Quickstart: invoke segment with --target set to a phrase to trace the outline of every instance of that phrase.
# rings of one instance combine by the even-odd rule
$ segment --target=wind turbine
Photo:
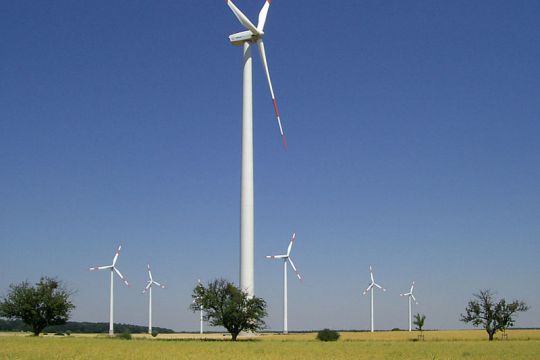
[[[117,250],[115,254],[111,265],[104,266],[94,267],[89,268],[90,271],[99,270],[110,270],[110,313],[109,330],[109,334],[111,337],[114,333],[114,325],[113,321],[114,309],[113,305],[114,301],[114,273],[116,273],[125,284],[129,286],[127,279],[123,276],[116,266],[116,263],[118,259],[122,246],[120,245]]]
[[[283,259],[284,269],[284,289],[283,296],[284,294],[283,303],[283,333],[286,334],[288,333],[288,315],[287,292],[287,268],[289,263],[296,273],[299,280],[302,280],[301,276],[297,270],[290,256],[291,249],[294,242],[296,238],[296,234],[294,232],[288,246],[287,253],[283,255],[266,256],[266,258],[271,259]]]
[[[203,334],[203,308],[201,304],[200,309],[200,334]],[[198,279],[198,284],[201,285],[201,281],[202,280]],[[195,303],[195,299],[191,302]]]
[[[149,263],[147,266],[148,270],[149,279],[145,288],[142,292],[143,293],[149,292],[149,312],[148,333],[152,335],[152,289],[153,285],[157,285],[158,287],[165,288],[165,286],[159,283],[154,280],[153,279],[150,267]]]
[[[406,296],[408,297],[409,313],[409,332],[412,331],[412,300],[414,300],[415,304],[418,304],[413,294],[413,291],[415,283],[414,280],[411,285],[410,290],[408,293],[403,293],[399,295],[402,296]]]
[[[366,296],[367,292],[371,291],[371,332],[374,332],[374,287],[376,287],[380,289],[385,293],[386,289],[381,287],[379,284],[375,283],[372,268],[372,266],[370,266],[370,272],[371,282],[364,292],[362,293]]]
[[[257,43],[263,67],[266,75],[279,129],[285,150],[287,146],[272,85],[263,41],[265,24],[271,0],[266,0],[259,14],[257,27],[252,23],[247,16],[241,12],[231,0],[225,0],[226,3],[240,22],[247,30],[230,35],[229,39],[232,44],[238,46],[243,46],[243,103],[242,146],[241,203],[240,228],[240,287],[247,292],[250,296],[254,296],[254,206],[253,173],[253,110],[252,87],[252,44]]]

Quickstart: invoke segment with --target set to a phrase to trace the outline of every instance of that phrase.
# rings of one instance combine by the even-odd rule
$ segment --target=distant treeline
[[[72,333],[108,333],[109,327],[109,323],[76,322],[67,322],[66,324],[46,327],[43,332],[54,333],[64,333],[68,331]],[[8,332],[32,331],[31,327],[18,320],[10,320],[0,319],[0,331]],[[121,333],[128,332],[132,334],[143,333],[147,332],[148,328],[144,326],[125,324],[114,324],[115,333]],[[153,330],[159,333],[174,333],[174,331],[170,329],[157,327],[153,327]]]

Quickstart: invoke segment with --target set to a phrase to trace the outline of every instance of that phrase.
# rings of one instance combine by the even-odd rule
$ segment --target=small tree
[[[263,319],[267,314],[266,309],[266,303],[263,299],[256,297],[251,297],[232,283],[223,279],[217,279],[209,283],[207,287],[200,283],[194,288],[192,296],[194,300],[190,307],[193,312],[199,312],[201,307],[205,309],[204,320],[209,322],[213,326],[223,326],[231,335],[233,341],[236,341],[239,333],[243,331],[255,331],[263,329],[265,326]]]
[[[529,309],[525,302],[516,300],[508,304],[504,298],[497,302],[494,298],[494,293],[490,290],[481,290],[478,294],[474,294],[475,299],[469,301],[465,315],[461,314],[461,321],[468,323],[472,323],[475,327],[482,326],[488,334],[489,341],[492,341],[496,332],[500,330],[504,331],[515,324],[515,315],[519,312],[523,312]]]
[[[420,336],[419,334],[418,339],[420,339],[424,340],[423,329],[425,322],[426,317],[424,314],[416,313],[418,314],[414,315],[414,319],[413,323],[416,327],[416,330],[420,331]]]
[[[65,288],[60,281],[53,278],[43,277],[39,282],[32,286],[26,281],[19,284],[11,284],[9,292],[0,303],[0,316],[10,319],[18,319],[32,327],[33,335],[38,336],[44,328],[50,325],[64,325],[69,318],[71,311],[75,308],[70,299],[73,293]]]
[[[424,314],[420,314],[418,313],[414,316],[414,320],[413,323],[416,327],[416,330],[420,331],[422,333],[425,322],[426,317]]]

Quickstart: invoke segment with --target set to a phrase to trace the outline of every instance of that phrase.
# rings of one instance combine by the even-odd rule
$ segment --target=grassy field
[[[343,333],[339,341],[331,343],[322,343],[315,340],[315,334],[294,334],[290,335],[264,334],[235,343],[220,340],[229,339],[221,334],[205,335],[206,342],[201,340],[199,335],[179,334],[163,335],[153,338],[142,335],[135,336],[133,340],[110,339],[102,335],[41,336],[37,338],[19,334],[3,334],[0,338],[0,359],[248,359],[437,359],[490,359],[540,359],[540,330],[514,330],[509,332],[508,340],[487,341],[486,333],[482,331],[425,331],[425,341],[413,341],[417,335],[406,332]]]

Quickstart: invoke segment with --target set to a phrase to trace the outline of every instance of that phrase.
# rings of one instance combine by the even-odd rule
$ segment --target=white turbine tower
[[[288,262],[296,273],[297,277],[302,280],[301,276],[297,270],[290,256],[291,249],[296,237],[294,232],[288,246],[287,253],[283,255],[266,256],[266,258],[271,259],[283,259],[284,273],[284,284],[283,297],[284,295],[283,302],[283,333],[286,334],[288,333],[288,315],[287,292],[287,272]]]
[[[200,309],[200,334],[203,334],[203,308],[201,304]],[[202,280],[198,279],[198,284],[201,285],[201,281]],[[195,300],[193,300],[193,303],[195,303]]]
[[[165,288],[165,286],[159,283],[154,280],[153,279],[150,267],[149,263],[147,266],[148,270],[149,279],[145,288],[142,292],[143,293],[149,292],[149,310],[148,333],[152,335],[152,289],[153,285],[157,285],[158,287]]]
[[[254,201],[253,178],[253,121],[252,76],[252,44],[257,43],[262,63],[267,79],[279,129],[285,149],[287,146],[272,85],[263,41],[265,24],[271,0],[266,0],[259,14],[257,27],[238,9],[232,1],[226,0],[227,4],[240,22],[248,30],[230,35],[229,39],[232,44],[238,46],[243,46],[243,110],[242,143],[241,205],[240,224],[240,287],[247,292],[250,296],[254,296]]]
[[[113,305],[114,301],[114,273],[116,273],[125,284],[129,286],[127,279],[123,276],[116,266],[116,263],[118,259],[120,252],[122,246],[120,245],[117,250],[112,262],[112,265],[93,267],[89,268],[90,271],[99,270],[111,270],[110,277],[110,313],[109,334],[111,337],[114,333],[114,309]]]
[[[374,332],[374,288],[376,287],[380,289],[384,292],[386,289],[381,287],[379,284],[375,283],[372,268],[370,265],[370,272],[371,282],[364,292],[362,293],[366,296],[367,292],[371,291],[371,332]]]
[[[403,293],[399,295],[402,296],[407,296],[408,298],[408,302],[409,326],[409,332],[412,331],[412,301],[414,301],[416,305],[417,304],[418,304],[413,294],[413,291],[415,283],[414,280],[411,285],[410,290],[408,293]]]

